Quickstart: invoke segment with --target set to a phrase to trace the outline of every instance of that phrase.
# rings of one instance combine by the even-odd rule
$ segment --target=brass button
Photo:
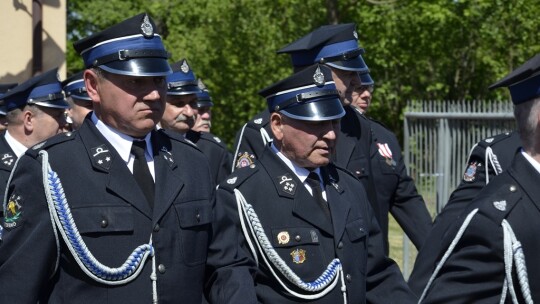
[[[156,232],[158,232],[160,229],[159,223],[158,225],[157,223],[154,227],[153,231]]]
[[[301,239],[300,235],[296,235],[295,238],[296,241],[299,242],[301,241]]]
[[[158,269],[158,271],[162,274],[164,274],[166,270],[166,268],[163,264],[159,264]]]
[[[337,246],[338,249],[342,249],[343,247],[343,242],[340,241]]]
[[[108,221],[105,219],[104,218],[101,222],[101,226],[102,228],[106,228],[108,225]]]

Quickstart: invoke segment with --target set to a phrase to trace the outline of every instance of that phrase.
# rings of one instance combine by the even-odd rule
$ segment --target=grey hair
[[[540,127],[539,123],[540,113],[540,97],[525,102],[514,106],[514,117],[515,117],[518,130],[523,146],[526,151],[531,151],[536,145],[540,134],[535,134]]]

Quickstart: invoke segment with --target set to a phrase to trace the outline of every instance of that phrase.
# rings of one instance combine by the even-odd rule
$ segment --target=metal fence
[[[468,155],[473,145],[484,138],[515,129],[515,122],[513,116],[513,104],[509,101],[442,101],[436,100],[430,101],[414,100],[407,103],[404,120],[404,160],[408,167],[410,176],[414,179],[418,190],[426,202],[433,217],[444,207],[451,193],[460,182]],[[414,254],[410,250],[411,244],[404,236],[403,263],[402,270],[407,277],[410,272]]]

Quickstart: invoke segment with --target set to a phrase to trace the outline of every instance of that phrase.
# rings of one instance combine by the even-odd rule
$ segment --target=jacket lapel
[[[159,132],[153,132],[152,136],[153,140],[152,140],[154,156],[154,165],[156,180],[154,214],[154,222],[157,222],[167,211],[170,207],[180,191],[184,187],[184,183],[179,175],[177,171],[179,165],[175,162],[170,140],[170,139]]]
[[[510,169],[508,170],[510,175],[517,181],[539,211],[540,211],[540,189],[538,186],[538,182],[540,179],[540,174],[525,158],[521,153],[517,153],[513,160],[513,163]],[[516,174],[517,171],[520,174]]]
[[[263,155],[259,160],[261,164],[268,172],[271,177],[277,192],[280,197],[286,198],[291,200],[292,208],[292,213],[296,216],[331,235],[333,235],[332,225],[330,221],[315,201],[304,185],[292,171],[269,149],[265,149]]]
[[[347,222],[347,218],[351,208],[349,200],[343,199],[343,196],[345,191],[339,184],[339,177],[336,171],[329,166],[320,169],[323,176],[327,199],[331,212],[334,235],[334,239],[337,244],[342,238]]]
[[[107,179],[106,184],[107,190],[113,193],[124,200],[149,218],[151,218],[152,213],[144,195],[127,166],[117,152],[101,134],[95,127],[90,119],[86,119],[83,125],[79,130],[81,134],[81,139],[86,148],[88,156],[95,171],[104,175],[100,178]]]

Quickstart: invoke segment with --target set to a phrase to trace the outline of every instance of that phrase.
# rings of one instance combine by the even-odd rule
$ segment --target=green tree
[[[370,114],[400,135],[402,127],[402,114],[407,100],[416,99],[430,100],[509,98],[505,90],[488,91],[486,87],[540,50],[538,35],[540,27],[535,14],[540,8],[540,2],[521,0],[435,0],[431,1],[415,0],[237,0],[165,0],[159,1],[123,0],[68,0],[68,39],[74,41],[143,11],[148,12],[156,22],[174,62],[186,57],[197,76],[203,79],[211,91],[215,103],[213,131],[231,145],[237,130],[250,118],[265,107],[265,100],[257,94],[259,90],[292,73],[289,58],[285,55],[276,55],[276,50],[323,24],[356,22],[361,45],[366,49],[365,60],[377,85]],[[82,69],[82,62],[68,43],[68,73]]]

